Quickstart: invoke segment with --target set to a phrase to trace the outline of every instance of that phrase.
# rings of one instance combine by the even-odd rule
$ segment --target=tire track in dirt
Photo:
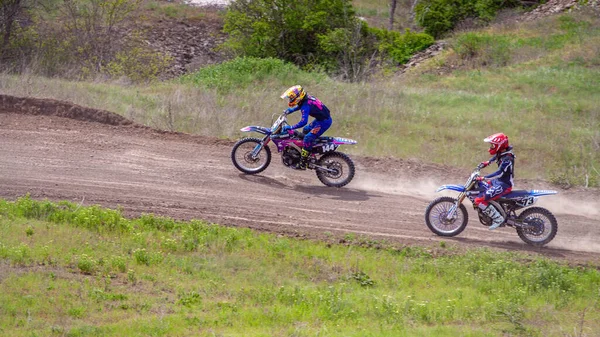
[[[434,188],[442,183],[461,183],[469,172],[396,159],[357,158],[357,177],[346,188],[336,189],[323,186],[312,172],[298,172],[285,168],[275,155],[270,167],[260,175],[251,176],[243,175],[234,168],[230,159],[231,142],[182,134],[161,132],[132,124],[113,125],[87,121],[79,115],[78,120],[46,114],[37,114],[0,105],[0,197],[12,199],[29,193],[35,199],[68,200],[88,205],[97,204],[113,208],[122,207],[128,216],[150,213],[182,219],[196,218],[231,226],[241,226],[289,235],[321,239],[342,238],[345,233],[353,233],[400,244],[416,244],[438,247],[440,241],[452,242],[461,247],[484,246],[494,248],[531,252],[551,257],[586,263],[600,264],[600,224],[595,216],[578,216],[576,211],[557,214],[559,229],[556,239],[544,248],[532,248],[521,242],[513,229],[506,228],[491,232],[477,222],[475,213],[470,209],[470,224],[458,238],[440,238],[431,233],[424,224],[423,214],[428,202],[434,198]],[[575,196],[598,202],[598,191],[586,192]]]

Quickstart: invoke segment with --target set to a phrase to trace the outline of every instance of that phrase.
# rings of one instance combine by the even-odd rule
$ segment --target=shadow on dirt
[[[239,178],[253,183],[257,183],[277,188],[290,190],[310,195],[316,197],[324,198],[332,200],[353,201],[366,201],[373,197],[381,197],[381,196],[370,193],[366,191],[348,188],[337,188],[322,186],[308,186],[298,185],[290,186],[272,178],[260,175],[253,175],[239,174]]]

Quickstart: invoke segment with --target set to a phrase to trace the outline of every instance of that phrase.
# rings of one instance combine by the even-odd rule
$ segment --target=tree
[[[65,0],[61,9],[63,13],[65,35],[72,39],[73,48],[78,51],[80,59],[88,61],[93,70],[98,71],[119,52],[135,30],[135,25],[130,25],[128,20],[132,18],[132,13],[139,7],[141,0]]]
[[[229,37],[224,46],[237,55],[260,57],[276,57],[303,66],[315,63],[322,63],[328,56],[319,45],[319,37],[337,29],[352,29],[356,20],[350,0],[235,0],[230,6],[226,16],[224,30],[229,33]]]
[[[390,9],[390,15],[389,28],[388,28],[390,31],[393,30],[393,25],[395,12],[397,4],[397,0],[391,0]]]
[[[8,45],[9,45],[13,29],[14,24],[16,20],[22,13],[24,9],[25,4],[25,0],[0,0],[0,25],[2,42],[0,46],[1,49],[0,54],[0,58],[3,58],[7,50]]]

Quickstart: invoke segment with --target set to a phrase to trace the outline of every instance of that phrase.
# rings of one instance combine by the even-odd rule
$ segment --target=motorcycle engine
[[[479,217],[479,221],[484,225],[489,227],[492,223],[492,219],[488,216],[482,213],[481,209],[477,208],[477,212]]]
[[[490,227],[493,221],[492,218],[485,214],[483,212],[479,207],[476,207],[480,223],[486,226]],[[507,217],[507,213],[505,209],[498,203],[494,201],[490,201],[490,206],[494,206],[499,213],[506,219]]]
[[[290,167],[290,166],[295,167],[296,165],[300,160],[301,156],[300,151],[292,147],[286,147],[282,152],[282,160],[284,165]]]

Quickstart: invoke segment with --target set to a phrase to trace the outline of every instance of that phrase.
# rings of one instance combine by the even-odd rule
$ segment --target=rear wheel
[[[464,205],[460,204],[453,217],[449,218],[447,217],[453,207],[455,206],[457,199],[449,197],[441,197],[432,201],[428,206],[425,212],[425,220],[428,227],[432,232],[440,236],[452,237],[458,235],[466,228],[468,221],[468,214]]]
[[[271,154],[269,146],[264,146],[254,157],[253,154],[257,146],[261,146],[261,140],[257,138],[245,138],[238,141],[232,148],[231,157],[234,166],[242,172],[246,174],[256,174],[265,170],[271,162]]]
[[[355,174],[355,167],[353,161],[346,154],[339,152],[329,152],[321,157],[317,163],[317,165],[321,166],[327,170],[317,168],[316,173],[317,176],[320,181],[327,186],[340,188],[348,184],[353,178]]]
[[[517,227],[516,229],[517,233],[522,240],[527,243],[534,246],[542,246],[553,240],[557,233],[558,227],[557,221],[554,215],[547,209],[539,207],[533,207],[525,210],[518,216],[518,220],[526,227]]]

